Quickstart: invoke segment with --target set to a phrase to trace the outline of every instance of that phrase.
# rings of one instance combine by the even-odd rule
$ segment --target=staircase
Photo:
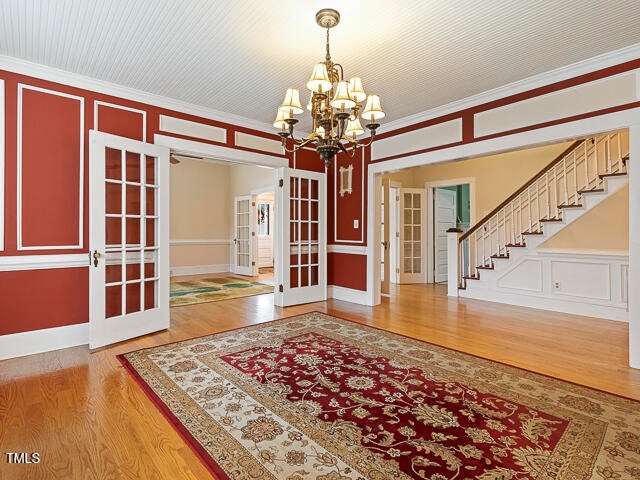
[[[538,246],[628,183],[627,164],[629,160],[627,132],[617,132],[575,142],[566,150],[468,231],[458,238],[458,262],[457,282],[459,296],[505,302],[554,310],[582,313],[585,309],[592,314],[608,318],[625,319],[625,315],[603,313],[599,308],[575,306],[580,300],[580,292],[590,292],[589,288],[579,290],[580,286],[568,286],[569,290],[578,289],[575,299],[555,281],[555,288],[547,286],[545,282],[553,284],[552,269],[565,268],[562,259],[546,256]],[[622,293],[609,302],[626,311],[626,299]],[[583,275],[578,268],[576,276],[583,276],[585,281],[595,282],[589,275],[596,275],[600,267],[596,266]],[[610,259],[614,268],[625,269],[625,259]],[[609,276],[616,274],[609,265]],[[622,289],[624,281],[620,281],[618,286]],[[607,303],[599,300],[596,304]]]

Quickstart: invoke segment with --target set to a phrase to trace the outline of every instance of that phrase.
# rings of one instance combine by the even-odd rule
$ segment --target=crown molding
[[[384,134],[390,132],[436,118],[468,109],[479,105],[569,79],[640,58],[640,43],[627,47],[543,73],[490,90],[438,107],[383,124]]]
[[[0,69],[12,72],[91,91],[122,98],[136,102],[150,105],[213,120],[262,132],[269,132],[273,130],[270,124],[225,112],[193,104],[105,81],[17,58],[4,55],[0,55]]]

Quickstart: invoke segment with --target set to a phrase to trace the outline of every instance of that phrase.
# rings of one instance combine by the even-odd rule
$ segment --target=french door
[[[91,263],[89,277],[90,307],[89,316],[90,338],[89,346],[93,349],[169,327],[169,235],[168,224],[169,202],[169,152],[167,148],[99,132],[90,131],[90,246],[89,259]]]
[[[383,176],[382,181],[381,228],[381,279],[381,295],[390,295],[390,233],[390,214],[391,210],[390,193],[390,179]]]
[[[400,196],[400,270],[399,279],[400,283],[426,283],[426,240],[425,235],[426,189],[400,188]]]
[[[251,196],[239,196],[234,198],[234,254],[233,273],[250,276],[257,274],[257,268],[254,269],[255,263],[254,257],[253,238],[254,233],[253,228],[253,224],[254,212],[252,206],[252,200]]]
[[[275,255],[275,305],[286,306],[326,300],[326,241],[325,220],[326,208],[325,175],[310,171],[281,168],[276,171],[278,188],[276,190],[276,230],[277,228]]]

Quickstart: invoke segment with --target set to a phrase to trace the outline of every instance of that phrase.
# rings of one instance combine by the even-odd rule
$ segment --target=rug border
[[[198,458],[202,464],[215,480],[231,480],[217,463],[213,459],[180,421],[163,401],[144,380],[131,364],[125,357],[126,354],[118,354],[116,357],[138,385],[139,385],[143,392],[165,418],[182,439]],[[128,353],[143,350],[145,349],[139,349]],[[169,342],[173,344],[178,342]]]
[[[149,347],[145,347],[116,355],[116,357],[153,404],[167,420],[182,439],[200,460],[209,473],[213,476],[214,480],[232,480],[222,469],[179,420],[159,396],[144,380],[127,359],[126,355],[154,348],[202,338],[213,335],[231,332],[254,326],[265,325],[281,320],[285,320],[299,316],[316,313],[374,329],[379,331],[396,335],[405,338],[486,361],[496,363],[511,368],[548,378],[555,381],[569,384],[602,394],[609,395],[639,404],[640,400],[635,399],[601,389],[581,384],[503,362],[453,348],[448,347],[399,333],[325,312],[315,310],[309,312],[301,313],[244,326],[233,328]]]

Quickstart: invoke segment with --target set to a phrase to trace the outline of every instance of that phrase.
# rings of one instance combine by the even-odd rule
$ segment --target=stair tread
[[[626,176],[627,174],[627,172],[614,172],[616,173],[611,173],[601,174],[598,176],[602,179],[607,177]]]
[[[504,245],[509,248],[514,247],[526,247],[526,245],[527,244],[523,243],[512,244],[511,243],[509,244]]]
[[[558,217],[555,217],[551,218],[544,218],[540,219],[540,222],[562,222],[563,220],[563,219]]]
[[[566,204],[562,204],[558,206],[559,209],[570,208],[581,208],[584,206],[581,204],[572,204],[564,205]]]
[[[490,256],[490,258],[495,259],[506,259],[510,258],[508,253],[506,254],[495,254]]]
[[[479,280],[479,276],[478,276],[472,275],[474,276],[465,276],[461,277],[464,279],[471,280]]]
[[[521,233],[524,235],[542,235],[543,233],[543,231],[538,230],[536,231],[527,231]]]
[[[592,189],[583,189],[578,191],[578,193],[582,195],[588,193],[604,193],[604,188],[596,188]]]
[[[476,267],[478,269],[494,270],[494,266],[492,265],[481,265]]]

